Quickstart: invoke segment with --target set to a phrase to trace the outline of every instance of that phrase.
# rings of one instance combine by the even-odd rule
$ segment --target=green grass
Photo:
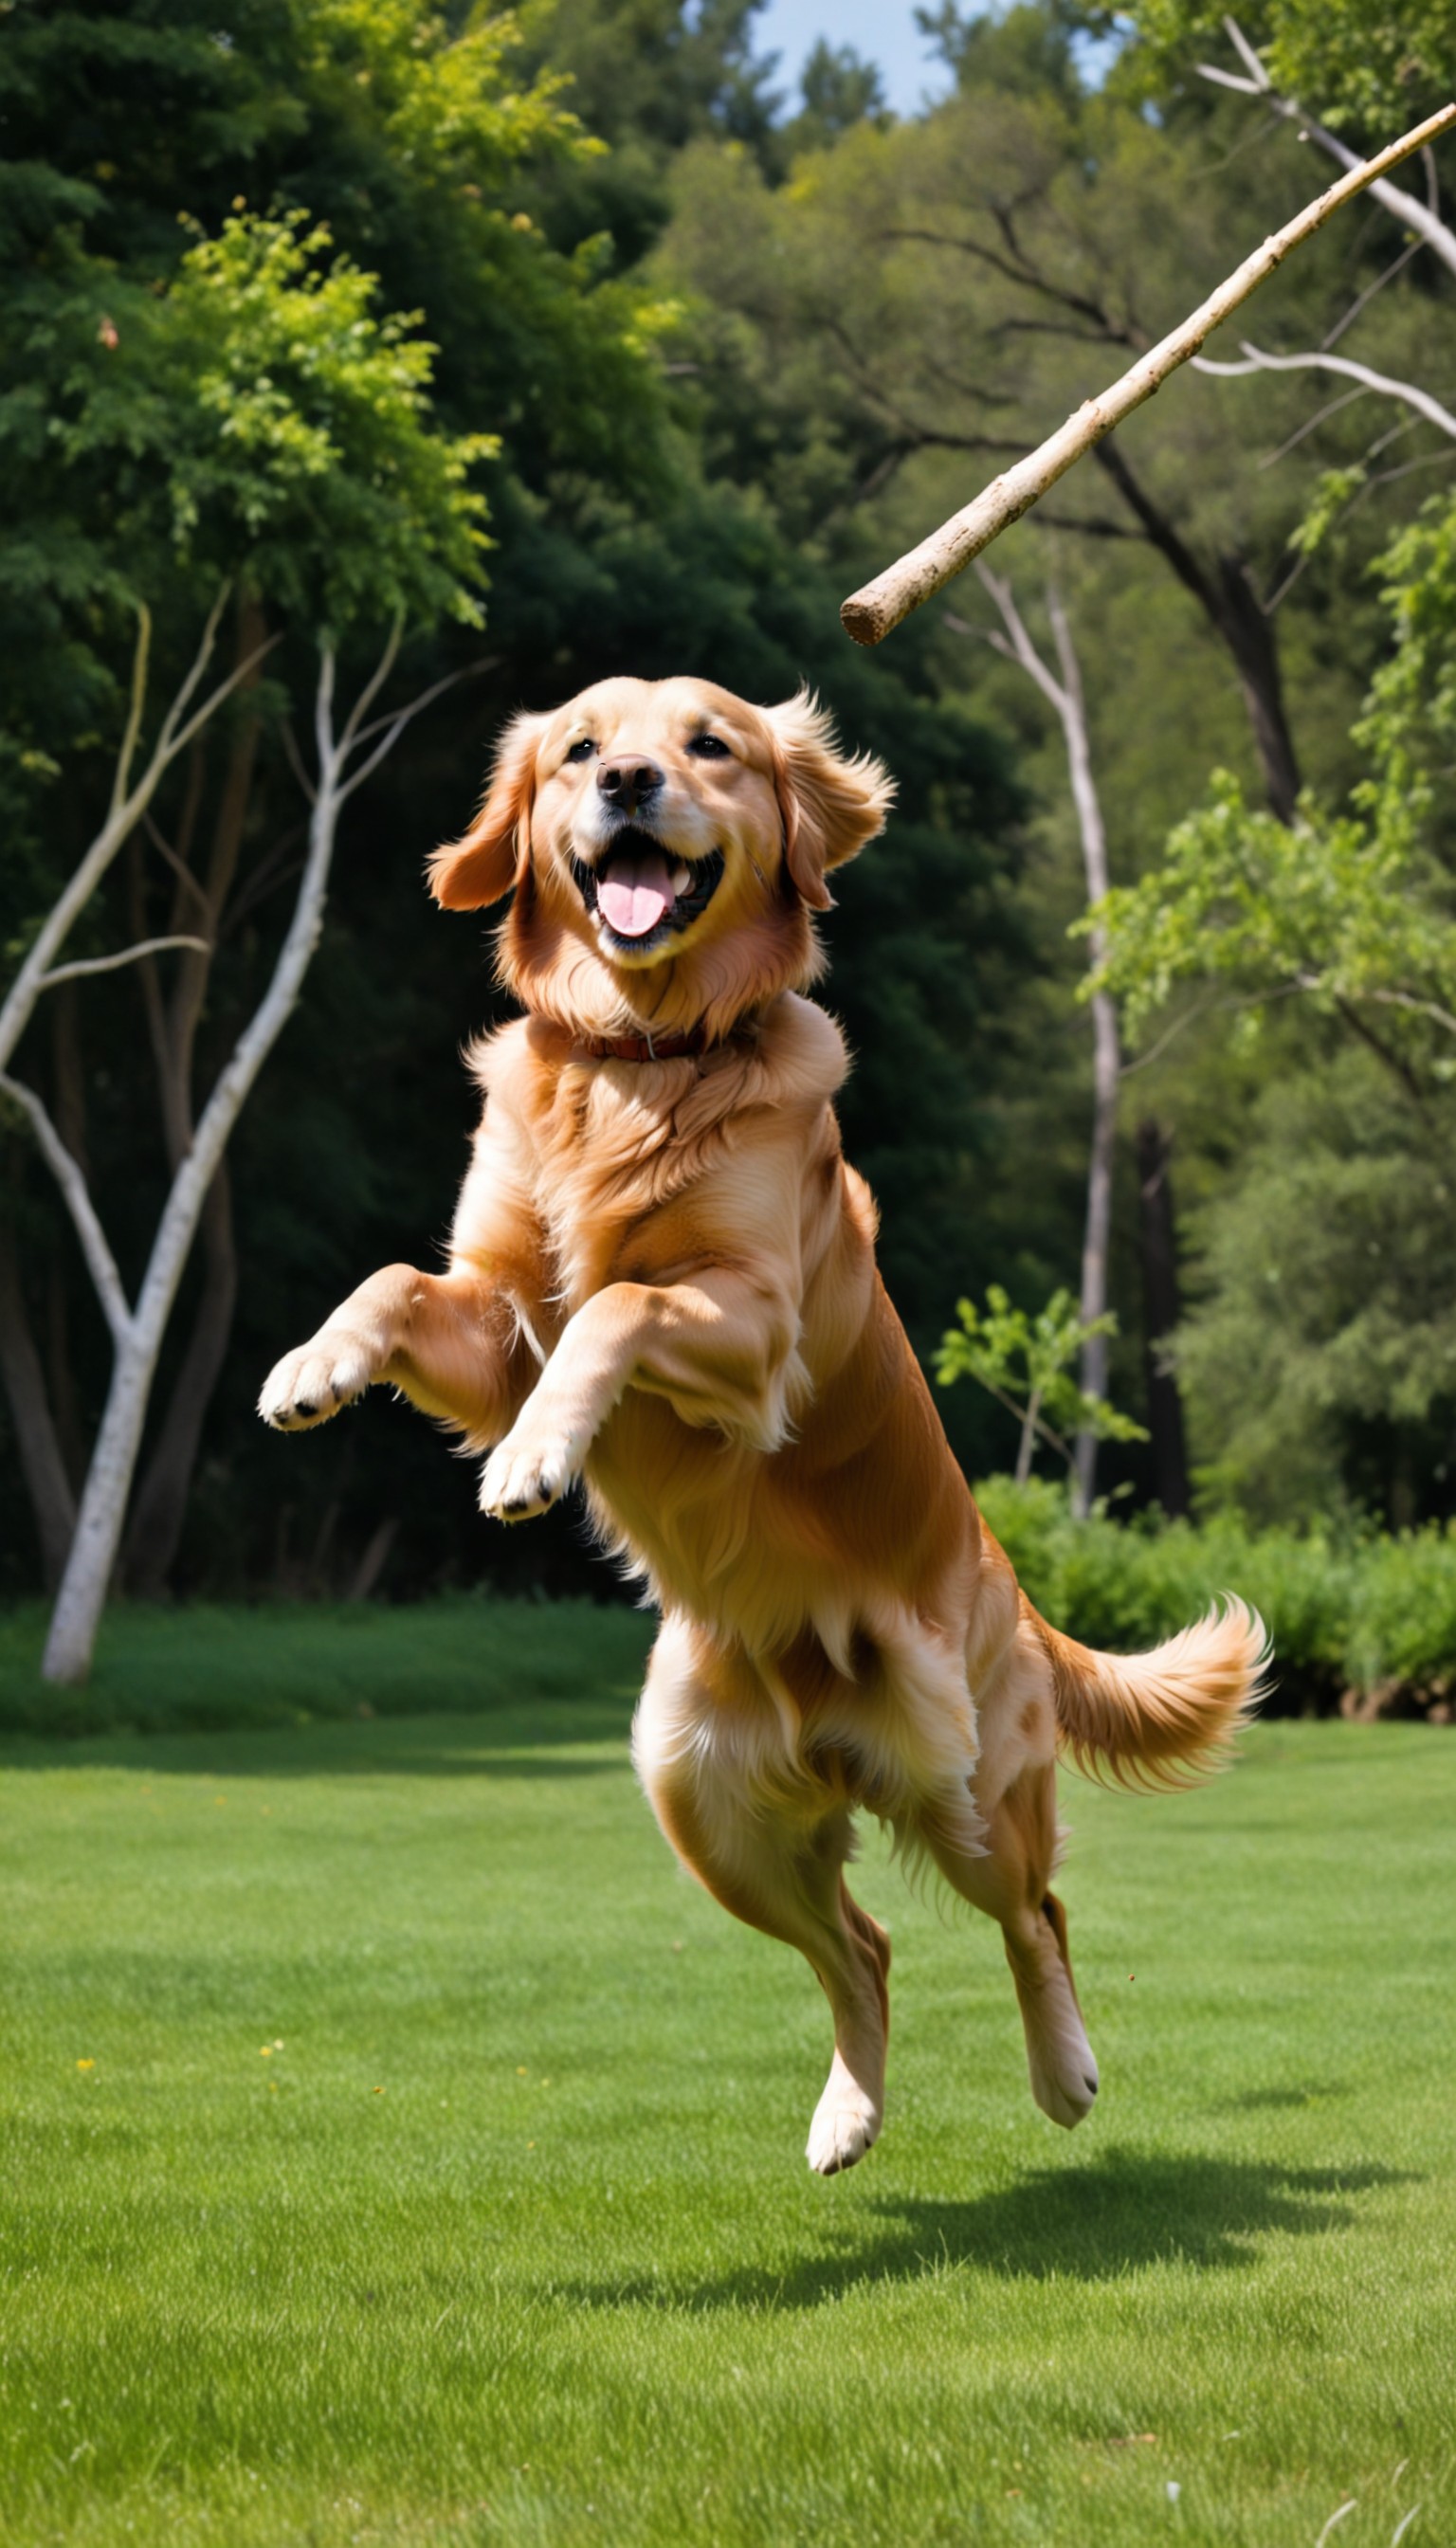
[[[625,1698],[597,1702],[501,1705],[486,1713],[7,1747],[0,1778],[5,1935],[0,2533],[6,2541],[342,2548],[344,2542],[735,2543],[1004,2543],[1110,2548],[1145,2541],[1311,2548],[1348,2494],[1338,2548],[1384,2548],[1412,2504],[1410,2548],[1456,2539],[1456,2276],[1451,1922],[1456,1738],[1421,1727],[1280,1726],[1254,1732],[1236,1773],[1194,1796],[1143,1802],[1068,1787],[1075,1837],[1065,1883],[1085,2009],[1105,2078],[1097,2114],[1069,2138],[1032,2109],[1011,1989],[990,1928],[907,1896],[876,1843],[862,1872],[864,1896],[892,1925],[897,1960],[890,2119],[879,2148],[850,2177],[811,2180],[800,2150],[829,2050],[822,2002],[790,1953],[740,1929],[677,1873],[625,1766]]]
[[[483,1707],[592,1696],[607,1704],[606,1725],[619,1724],[639,1688],[655,1622],[626,1604],[453,1596],[418,1605],[347,1604],[199,1605],[114,1604],[104,1618],[93,1676],[80,1689],[61,1689],[42,1684],[40,1670],[48,1613],[39,1602],[0,1611],[0,1731],[71,1736],[105,1732],[163,1732],[305,1723],[342,1717],[477,1711]]]

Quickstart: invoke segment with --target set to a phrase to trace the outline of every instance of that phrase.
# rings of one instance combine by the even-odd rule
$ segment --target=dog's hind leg
[[[1037,2102],[1055,2123],[1071,2129],[1089,2112],[1098,2091],[1098,2068],[1085,2033],[1071,1971],[1064,1910],[1048,1886],[1056,1851],[1054,1768],[1046,1762],[1026,1767],[1003,1795],[988,1821],[989,1850],[985,1856],[964,1856],[929,1812],[918,1821],[918,1833],[946,1878],[962,1897],[1000,1922],[1025,2028],[1031,2085]]]
[[[660,1639],[634,1728],[635,1764],[663,1831],[684,1866],[724,1907],[747,1924],[797,1948],[808,1960],[830,2001],[836,2046],[828,2081],[811,2124],[806,2153],[811,2168],[827,2176],[853,2165],[876,2139],[882,2120],[888,2018],[889,1937],[850,1896],[842,1871],[852,1850],[852,1816],[842,1803],[814,1816],[756,1783],[742,1750],[724,1739],[722,1703],[686,1668],[688,1640],[669,1623]]]

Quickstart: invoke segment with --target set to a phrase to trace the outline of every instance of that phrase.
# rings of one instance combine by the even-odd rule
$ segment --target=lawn
[[[989,1927],[909,1895],[874,1841],[862,1890],[895,1935],[895,2025],[887,2132],[859,2171],[821,2183],[800,2156],[829,2047],[819,1994],[790,1954],[738,1928],[678,1874],[629,1774],[624,1741],[639,1621],[537,1615],[542,1652],[600,1673],[598,1697],[543,1695],[522,1611],[514,1696],[486,1673],[478,1711],[6,1743],[0,1772],[5,1936],[1,2527],[5,2540],[338,2548],[345,2542],[852,2543],[1238,2543],[1438,2548],[1456,2538],[1456,2186],[1451,2116],[1456,1734],[1413,1726],[1278,1725],[1253,1732],[1235,1773],[1196,1795],[1144,1802],[1066,1785],[1075,1836],[1063,1888],[1103,2097],[1079,2134],[1062,2136],[1031,2106],[1011,1987]],[[211,1686],[247,1675],[247,1623],[233,1620]],[[428,1678],[432,1614],[409,1626]]]

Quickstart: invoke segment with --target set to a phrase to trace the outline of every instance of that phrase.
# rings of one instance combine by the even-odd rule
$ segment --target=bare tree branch
[[[415,698],[407,713],[412,716],[450,688],[471,678],[499,668],[501,658],[493,656],[480,659],[444,677]],[[397,721],[397,712],[392,711],[382,715],[360,729],[352,738],[352,749],[361,747],[388,727],[393,727]]]
[[[1033,506],[1059,478],[1151,395],[1304,239],[1316,232],[1341,206],[1456,123],[1455,102],[1350,171],[1265,241],[1193,313],[1101,395],[1084,403],[1045,443],[997,479],[969,504],[843,604],[841,618],[852,639],[864,645],[877,644],[915,607],[951,581],[1002,531]]]
[[[144,603],[137,603],[137,634],[135,648],[128,716],[115,768],[110,809],[115,816],[125,800],[131,769],[139,732],[146,692],[152,616]],[[216,617],[210,617],[203,644],[210,651]]]
[[[1417,238],[1411,238],[1388,267],[1363,290],[1322,340],[1321,350],[1328,351],[1349,328],[1369,304],[1404,268],[1417,252],[1422,242]],[[1421,155],[1428,160],[1432,157],[1428,150]]]
[[[212,941],[192,936],[176,935],[147,939],[107,956],[78,960],[53,969],[41,977],[38,987],[42,992],[73,979],[112,971],[160,952],[176,949],[184,949],[210,955],[213,951]]]
[[[247,677],[282,641],[282,631],[270,636],[232,669],[172,739],[168,747],[168,759],[180,753],[216,712],[228,696],[246,681]]]
[[[397,612],[391,626],[390,633],[375,670],[359,693],[340,738],[340,758],[346,757],[357,738],[360,722],[387,680],[398,656],[404,628],[403,612]]]
[[[986,265],[1006,279],[1036,292],[1064,308],[1095,322],[1099,340],[1130,344],[1144,341],[1138,332],[1113,319],[1102,305],[1071,289],[1054,283],[1027,259],[1013,240],[1013,255],[1005,258],[981,242],[921,228],[893,228],[878,233],[883,240],[899,243],[919,243],[951,248]]]
[[[203,905],[205,911],[210,909],[209,899],[202,885],[178,852],[164,837],[149,810],[142,818],[142,826],[149,841],[176,875],[181,890],[189,893]]]
[[[1262,97],[1275,114],[1297,125],[1298,129],[1349,172],[1362,164],[1348,146],[1305,111],[1298,101],[1277,93],[1261,58],[1232,18],[1226,15],[1224,25],[1249,75],[1241,78],[1209,64],[1196,64],[1199,74],[1216,84],[1243,94]],[[1456,235],[1435,211],[1432,166],[1428,138],[1417,145],[1426,155],[1427,183],[1433,197],[1429,206],[1378,175],[1369,182],[1373,198],[1420,238],[1452,271],[1456,273]]]
[[[312,804],[317,796],[317,790],[305,767],[291,719],[285,719],[281,727],[286,754],[292,772],[307,801]]]
[[[75,1228],[100,1304],[118,1347],[130,1342],[134,1321],[116,1263],[94,1208],[83,1171],[62,1140],[38,1093],[0,1072],[0,1092],[20,1107],[30,1122],[43,1154],[58,1186]]]
[[[1321,424],[1365,394],[1362,389],[1356,388],[1328,401],[1312,415],[1304,420],[1276,450],[1263,456],[1257,464],[1260,470],[1275,466]]]
[[[0,1070],[9,1061],[33,1013],[44,980],[78,914],[148,808],[170,765],[268,650],[267,645],[236,666],[184,724],[181,719],[205,673],[228,590],[226,586],[215,600],[191,667],[171,702],[146,767],[133,785],[130,771],[144,701],[149,630],[145,612],[134,663],[132,702],[119,753],[108,815],[38,933],[0,1007]]]
[[[1243,361],[1229,362],[1194,355],[1191,367],[1204,375],[1228,378],[1245,377],[1254,372],[1282,372],[1311,369],[1330,372],[1356,380],[1362,390],[1403,401],[1449,437],[1456,439],[1456,416],[1429,394],[1414,385],[1379,373],[1353,359],[1320,350],[1283,355],[1268,353],[1246,340],[1240,340]]]
[[[362,769],[345,785],[342,773],[365,720],[357,699],[341,736],[334,731],[335,661],[332,647],[321,643],[315,710],[319,769],[308,830],[309,845],[292,915],[264,994],[220,1072],[172,1176],[134,1308],[130,1313],[80,1173],[33,1093],[1,1077],[0,1089],[14,1096],[28,1115],[72,1212],[116,1338],[112,1378],[77,1515],[75,1529],[42,1666],[46,1680],[71,1683],[85,1679],[119,1549],[158,1356],[192,1244],[238,1115],[297,1001],[322,927],[330,867],[344,796],[379,761],[410,720],[445,684],[437,684],[395,715]],[[378,671],[360,696],[367,707],[384,676]],[[382,660],[386,673],[394,658],[388,647]]]

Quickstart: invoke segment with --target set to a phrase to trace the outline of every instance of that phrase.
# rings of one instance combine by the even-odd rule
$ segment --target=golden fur
[[[1233,1602],[1145,1657],[1108,1659],[1060,1637],[1028,1603],[950,1453],[930,1394],[875,1270],[872,1199],[842,1155],[834,1103],[848,1060],[831,1018],[801,995],[823,967],[811,915],[830,904],[826,876],[882,828],[893,790],[878,763],[844,757],[808,696],[764,711],[697,681],[613,681],[508,728],[477,823],[431,862],[431,884],[447,908],[478,908],[514,892],[500,938],[500,974],[525,1011],[472,1055],[486,1103],[442,1276],[401,1265],[374,1276],[269,1377],[259,1410],[290,1430],[323,1420],[370,1384],[392,1385],[484,1449],[483,1508],[512,1520],[543,1510],[580,1478],[597,1530],[645,1579],[663,1615],[633,1735],[637,1768],[664,1831],[685,1865],[733,1913],[801,1949],[823,1983],[835,2019],[835,2061],[809,2133],[809,2162],[827,2174],[860,2158],[881,2122],[889,1941],[846,1889],[854,1807],[867,1806],[1002,1928],[1026,2026],[1033,2093],[1058,2123],[1080,2121],[1097,2086],[1054,1895],[1056,1751],[1123,1781],[1175,1785],[1214,1765],[1253,1697],[1263,1631]],[[649,941],[623,941],[588,899],[618,873],[667,874],[686,898],[722,867],[703,909]],[[628,1059],[611,1045],[691,1036],[703,1048]],[[645,868],[616,867],[625,839],[647,843]]]

